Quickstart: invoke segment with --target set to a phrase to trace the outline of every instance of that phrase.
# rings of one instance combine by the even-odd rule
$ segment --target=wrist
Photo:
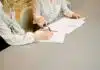
[[[70,11],[69,13],[64,13],[64,15],[71,18],[73,16],[74,12]]]

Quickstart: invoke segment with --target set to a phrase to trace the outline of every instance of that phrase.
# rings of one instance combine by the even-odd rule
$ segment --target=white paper
[[[75,19],[65,18],[65,17],[49,25],[49,27],[53,30],[58,31],[62,33],[62,32],[65,33],[69,34],[70,33],[74,30],[79,27],[86,22],[84,21],[85,19],[86,18]]]
[[[64,39],[66,34],[69,34],[77,28],[83,25],[85,23],[84,19],[85,21],[85,18],[75,19],[64,18],[66,17],[63,18],[49,25],[50,28],[55,31],[59,31],[58,32],[54,32],[54,34],[50,40],[42,40],[39,42],[51,42],[60,43],[64,43]]]
[[[67,34],[59,32],[54,32],[54,33],[51,39],[49,40],[40,40],[40,42],[51,42],[60,43],[64,43],[65,35]]]

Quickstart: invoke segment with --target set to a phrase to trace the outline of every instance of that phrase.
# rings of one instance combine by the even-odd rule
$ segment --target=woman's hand
[[[80,16],[78,13],[73,13],[71,18],[77,19],[81,17]]]
[[[52,36],[53,34],[54,33],[47,30],[43,31],[41,30],[39,30],[35,32],[35,36],[36,40],[49,40]]]
[[[44,24],[46,24],[46,19],[45,21],[44,17],[40,16],[36,16],[36,23],[41,27],[43,27]]]
[[[68,18],[76,19],[80,18],[80,15],[78,13],[72,12],[74,13],[68,14],[69,15],[64,14],[65,17],[70,17]]]

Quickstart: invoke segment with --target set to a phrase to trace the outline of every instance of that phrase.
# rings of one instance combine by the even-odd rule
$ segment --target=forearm
[[[8,44],[13,45],[22,45],[32,43],[35,41],[34,34],[33,34],[30,32],[27,33],[23,35],[13,34],[5,35],[1,35]]]
[[[62,10],[64,15],[70,17],[72,17],[72,14],[75,12],[73,12],[68,8],[66,0],[62,0]]]
[[[35,41],[34,34],[30,32],[28,32],[24,34],[13,34],[10,29],[9,27],[8,29],[8,27],[4,22],[0,21],[1,22],[0,27],[0,35],[8,44],[13,45],[22,45],[34,42]]]
[[[33,0],[33,6],[32,4],[33,10],[33,16],[40,16],[40,4],[39,0]]]

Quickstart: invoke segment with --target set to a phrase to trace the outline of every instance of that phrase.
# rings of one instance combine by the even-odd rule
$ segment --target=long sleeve
[[[4,12],[1,6],[2,4],[0,6],[0,35],[8,44],[13,45],[22,45],[34,42],[35,39],[33,38],[35,38],[33,33],[29,32],[25,33],[25,32],[20,26],[17,22],[16,20],[9,19],[11,18],[7,16]],[[1,2],[0,1],[0,3],[1,3]]]
[[[12,19],[6,14],[5,13],[2,7],[0,7],[0,20],[2,20],[8,27],[12,29],[13,33],[24,34],[25,32],[21,27],[19,23],[16,23],[18,22],[14,19]],[[1,4],[2,6],[2,3]]]
[[[2,14],[2,18],[1,18],[5,24],[6,24],[11,28],[13,29],[13,33],[24,34],[25,32],[21,27],[19,23],[16,23],[18,22],[14,19],[12,19],[9,17],[4,13]]]
[[[0,35],[8,44],[13,45],[21,45],[28,44],[34,42],[35,38],[34,40],[34,34],[30,32],[24,33],[26,34],[20,34],[22,35],[18,34],[13,34],[10,29],[11,28],[7,28],[9,27],[0,19]]]
[[[73,13],[67,6],[66,1],[67,0],[62,0],[61,8],[63,12],[63,14],[68,16],[71,17]]]

